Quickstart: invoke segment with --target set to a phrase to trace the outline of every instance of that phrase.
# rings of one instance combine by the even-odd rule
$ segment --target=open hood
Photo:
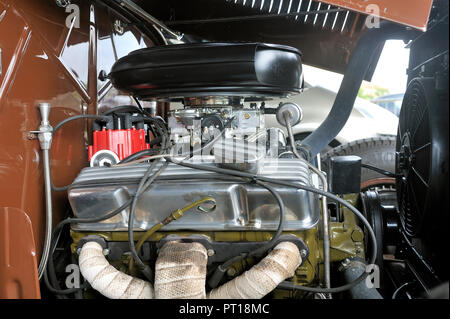
[[[339,73],[344,72],[357,41],[366,28],[367,11],[388,20],[403,24],[424,31],[429,17],[432,0],[417,1],[412,5],[410,0],[393,1],[383,0],[370,1],[371,7],[364,0],[326,0],[321,2],[309,0],[201,0],[189,1],[155,0],[149,1],[135,0],[134,2],[147,12],[161,21],[174,30],[184,33],[186,39],[193,41],[248,41],[272,43],[292,46],[302,51],[304,63]],[[382,49],[381,46],[375,55],[365,79],[370,80]],[[380,10],[372,11],[373,5],[377,5]]]

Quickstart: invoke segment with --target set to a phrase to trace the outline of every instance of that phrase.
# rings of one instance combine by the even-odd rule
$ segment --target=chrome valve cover
[[[136,208],[134,225],[136,231],[149,229],[156,223],[163,220],[172,212],[204,197],[211,196],[216,200],[216,207],[199,207],[189,210],[182,218],[163,227],[162,231],[188,230],[199,231],[244,231],[275,230],[279,222],[279,207],[277,201],[265,188],[243,181],[230,180],[230,178],[216,173],[184,167],[171,163],[144,193],[140,197]],[[145,163],[121,167],[88,167],[82,170],[69,190],[69,200],[76,217],[87,218],[99,217],[105,215],[124,204],[135,192],[138,184],[150,164]],[[319,222],[319,211],[317,195],[300,189],[275,185],[286,207],[286,223],[285,230],[296,231],[310,229]],[[307,167],[301,160],[284,158],[278,159],[265,158],[259,168],[259,175],[309,186],[311,185],[311,177]],[[98,223],[86,224],[73,224],[72,229],[82,231],[125,231],[128,226],[128,208],[114,217]],[[213,165],[213,157],[205,162],[204,156],[201,161],[193,159],[189,162],[205,165]]]

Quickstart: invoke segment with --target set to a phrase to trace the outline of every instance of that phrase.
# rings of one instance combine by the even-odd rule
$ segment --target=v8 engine
[[[363,278],[365,272],[366,236],[357,221],[353,206],[343,199],[328,192],[327,179],[314,164],[315,158],[300,153],[293,140],[292,127],[302,119],[302,109],[294,103],[282,103],[276,108],[268,107],[270,100],[302,92],[303,77],[300,52],[290,47],[256,43],[201,43],[137,50],[117,61],[109,75],[110,81],[119,89],[135,97],[139,105],[112,108],[95,118],[93,145],[89,147],[90,166],[83,169],[68,189],[69,202],[75,217],[71,222],[72,252],[78,258],[82,275],[93,289],[110,298],[260,298],[270,294],[274,297],[304,297],[311,285],[324,284],[324,292],[319,288],[313,298],[327,298],[326,289],[330,287],[331,262],[346,262],[335,272],[345,282],[347,273],[356,273]],[[166,118],[156,117],[140,105],[139,100],[173,104]],[[265,127],[264,117],[273,114],[287,130]],[[335,198],[334,203],[327,203],[326,196]],[[347,163],[356,163],[351,159],[343,159]],[[357,197],[348,194],[350,202]]]

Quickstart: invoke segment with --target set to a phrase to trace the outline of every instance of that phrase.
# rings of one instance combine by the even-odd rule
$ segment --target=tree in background
[[[372,84],[368,82],[364,82],[361,86],[358,92],[358,97],[368,100],[372,100],[376,98],[390,93],[388,89]]]

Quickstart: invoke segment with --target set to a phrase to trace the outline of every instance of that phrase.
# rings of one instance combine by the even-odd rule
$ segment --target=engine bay
[[[166,294],[179,298],[193,294],[211,298],[223,298],[232,294],[246,298],[259,298],[269,293],[281,296],[289,292],[278,286],[284,278],[292,278],[284,284],[311,285],[330,278],[330,259],[339,262],[359,259],[358,268],[365,264],[364,232],[344,201],[329,227],[334,239],[341,246],[336,253],[330,254],[329,233],[323,231],[320,215],[326,205],[327,185],[325,176],[288,144],[288,138],[282,130],[264,127],[264,116],[266,112],[276,115],[279,123],[290,127],[302,120],[302,110],[298,105],[291,103],[280,104],[277,109],[267,109],[264,104],[267,99],[301,91],[302,78],[300,52],[286,47],[263,44],[208,43],[142,50],[120,59],[113,67],[110,76],[114,85],[140,99],[162,99],[170,101],[182,101],[183,107],[169,111],[166,130],[163,120],[148,115],[148,111],[139,107],[125,106],[109,110],[94,121],[93,144],[89,148],[90,167],[84,168],[68,188],[68,197],[74,216],[71,222],[72,252],[81,259],[80,271],[93,288],[106,296],[118,295],[103,286],[103,271],[89,274],[98,266],[82,258],[90,242],[96,243],[109,261],[119,269],[126,267],[128,271],[117,276],[143,278],[154,282],[154,290],[150,294],[156,298],[165,298]],[[169,245],[177,245],[196,254],[192,245],[200,247],[207,257],[205,272],[195,275],[203,279],[196,292],[190,291],[189,277],[178,278],[177,274],[192,256],[172,252],[166,261],[174,268],[161,272],[159,265],[165,250]],[[190,96],[183,96],[186,89],[155,75],[167,65],[177,65],[178,81],[189,84]],[[260,270],[277,250],[291,256],[272,270]],[[190,82],[191,72],[211,63],[209,58],[217,68],[208,67],[196,82]],[[155,62],[148,69],[142,66],[155,55],[166,57],[160,66]],[[253,272],[258,273],[256,281],[262,280],[257,288],[246,282]],[[241,76],[225,79],[235,64]],[[223,292],[233,283],[241,285],[233,292]],[[183,55],[183,65],[179,60],[179,52],[184,49],[191,59]],[[159,283],[162,275],[167,281],[164,293]],[[136,67],[143,75],[130,74]],[[353,178],[359,190],[359,174]],[[225,58],[213,55],[218,49]],[[264,262],[254,264],[265,255]],[[119,287],[128,292],[130,286]],[[328,298],[322,292],[318,298]],[[291,244],[291,248],[277,248]]]
[[[441,39],[448,32],[448,5],[433,5],[428,30],[421,33],[403,22],[383,21],[379,27],[360,29],[355,11],[330,5],[304,9],[300,0],[296,12],[290,12],[291,2],[284,17],[294,24],[300,15],[305,26],[309,15],[321,20],[323,30],[328,25],[326,15],[337,14],[329,34],[335,34],[334,25],[340,25],[341,44],[334,57],[329,46],[324,54],[311,57],[311,38],[305,38],[306,58],[297,42],[261,33],[246,40],[219,38],[234,28],[216,31],[218,38],[204,39],[174,31],[141,8],[153,5],[123,0],[92,5],[87,11],[107,7],[108,20],[97,22],[93,13],[88,21],[99,29],[76,30],[76,19],[72,21],[65,41],[57,41],[62,48],[59,56],[40,54],[33,45],[33,57],[46,62],[59,61],[66,71],[51,72],[58,79],[49,81],[58,93],[40,95],[35,112],[12,110],[27,119],[21,120],[24,139],[35,146],[17,158],[33,162],[24,166],[24,179],[8,179],[15,191],[29,179],[38,192],[20,193],[21,209],[7,203],[0,207],[0,227],[6,235],[0,253],[13,251],[11,242],[22,246],[6,272],[0,264],[0,279],[10,277],[0,288],[13,295],[25,290],[31,298],[62,299],[339,299],[408,299],[449,298],[440,290],[448,288],[448,270],[442,237],[448,220],[448,42]],[[402,40],[410,50],[407,87],[398,119],[397,135],[379,135],[340,144],[336,138],[350,118],[362,81],[371,77],[385,41]],[[340,70],[345,59],[345,73],[325,117],[306,133],[294,129],[309,116],[311,123],[318,120],[290,97],[303,95],[307,89],[307,62],[315,61]],[[79,37],[88,36],[89,54],[82,73],[76,64],[68,66],[64,50],[74,50],[75,45],[68,40],[72,31]],[[119,36],[143,31],[135,48],[119,55]],[[39,211],[39,224],[21,210],[32,201]],[[91,62],[107,53],[115,56],[111,63]],[[80,85],[80,92],[62,90],[65,82]],[[25,281],[19,274],[21,268],[34,268]],[[55,1],[59,9],[69,8],[71,2]],[[234,6],[254,10],[253,5],[235,2]],[[210,18],[212,24],[237,18]],[[190,23],[189,19],[172,20],[173,25]],[[99,31],[101,26],[111,26],[110,35]],[[201,21],[197,34],[208,34]],[[64,108],[57,106],[68,99],[76,99]],[[111,51],[103,49],[106,41],[111,41]],[[336,18],[345,9],[345,22]],[[85,75],[87,80],[64,81]],[[280,15],[284,3],[275,1]],[[324,51],[324,37],[316,40]],[[18,232],[6,231],[15,223]],[[346,23],[353,23],[352,32],[345,28]],[[35,196],[42,200],[41,206],[35,204]],[[174,12],[184,6],[172,4]],[[31,93],[40,91],[37,83]],[[317,114],[322,112],[316,99]]]

